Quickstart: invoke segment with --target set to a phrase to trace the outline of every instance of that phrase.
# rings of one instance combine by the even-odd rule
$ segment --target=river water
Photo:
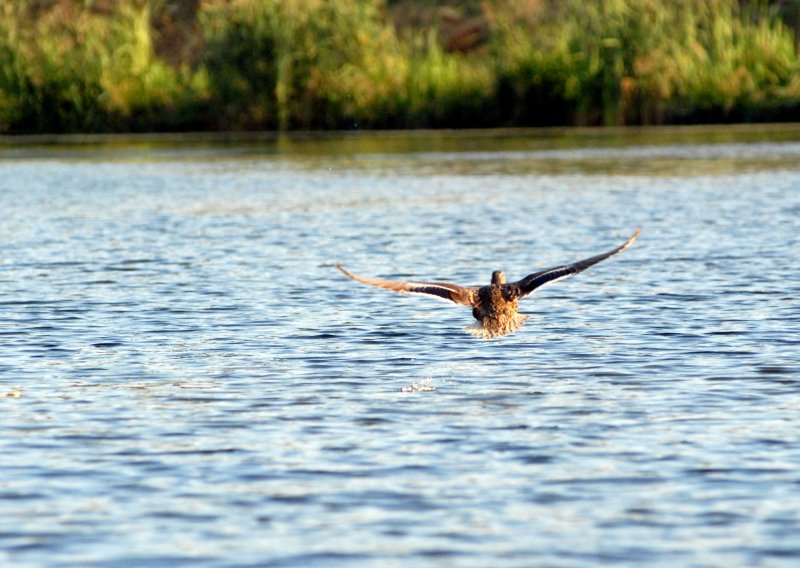
[[[6,141],[0,146],[0,566],[375,566],[798,565],[800,555],[800,127],[760,129],[450,133],[333,136],[317,139],[71,141],[54,144]],[[530,319],[516,334],[497,340],[477,340],[463,331],[472,321],[469,309],[426,297],[399,295],[347,281],[334,267],[335,262],[366,276],[486,284],[496,268],[513,278],[615,248],[641,225],[642,235],[627,251],[570,279],[544,286],[520,305]]]

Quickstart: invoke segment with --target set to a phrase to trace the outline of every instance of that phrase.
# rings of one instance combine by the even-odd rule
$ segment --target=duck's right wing
[[[637,229],[631,237],[626,242],[612,250],[605,253],[570,264],[552,268],[531,274],[519,281],[512,284],[516,289],[520,298],[529,294],[539,287],[547,283],[574,275],[608,258],[621,252],[630,246],[640,233],[640,229]]]
[[[351,279],[364,284],[382,288],[400,293],[406,293],[432,295],[461,305],[473,306],[476,297],[477,288],[464,287],[455,284],[436,282],[416,282],[396,281],[365,277],[350,273],[337,263],[336,267],[346,276]]]

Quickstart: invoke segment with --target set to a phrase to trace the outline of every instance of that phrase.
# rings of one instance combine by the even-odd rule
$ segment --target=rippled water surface
[[[27,144],[0,144],[0,566],[373,566],[798,565],[800,552],[800,128],[763,130],[533,133],[333,137],[317,140]],[[350,282],[334,269],[335,261],[365,275],[484,284],[496,268],[515,280],[533,271],[597,254],[622,243],[638,225],[643,232],[632,248],[574,278],[547,285],[521,303],[530,320],[517,334],[483,342],[462,332],[471,322],[470,310],[426,297],[397,295]]]

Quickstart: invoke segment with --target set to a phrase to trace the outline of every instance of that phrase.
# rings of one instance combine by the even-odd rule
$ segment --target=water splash
[[[401,388],[401,392],[408,393],[432,392],[437,390],[437,388],[434,384],[433,378],[429,377],[417,383],[412,383],[411,385],[405,386]]]

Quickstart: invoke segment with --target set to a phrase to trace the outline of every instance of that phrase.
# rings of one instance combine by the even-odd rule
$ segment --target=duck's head
[[[495,271],[492,273],[491,284],[494,285],[502,285],[506,283],[506,279],[505,274],[501,271]]]

